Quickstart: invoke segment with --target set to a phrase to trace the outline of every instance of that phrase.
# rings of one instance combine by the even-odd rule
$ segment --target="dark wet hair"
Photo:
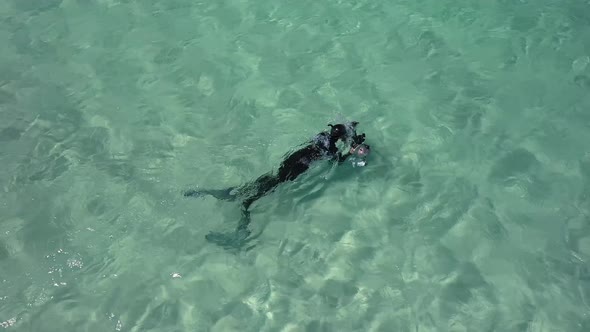
[[[337,124],[335,125],[329,124],[327,125],[331,127],[330,135],[332,138],[339,139],[345,137],[347,134],[347,128],[342,124]]]

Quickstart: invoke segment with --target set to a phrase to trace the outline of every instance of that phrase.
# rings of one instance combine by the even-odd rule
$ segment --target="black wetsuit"
[[[210,195],[222,200],[228,200],[233,201],[237,199],[242,199],[242,217],[235,233],[227,234],[212,232],[207,235],[205,239],[225,247],[234,247],[243,245],[250,234],[248,227],[250,223],[250,214],[248,210],[251,204],[273,190],[281,183],[293,180],[308,170],[315,161],[324,160],[336,161],[340,163],[346,160],[351,155],[348,151],[342,155],[335,144],[340,140],[345,140],[351,136],[344,125],[339,124],[332,126],[331,132],[323,132],[319,134],[310,142],[302,148],[291,153],[282,161],[277,171],[264,174],[253,181],[240,186],[219,190],[189,190],[184,192],[184,196],[191,197],[198,197],[206,195]]]

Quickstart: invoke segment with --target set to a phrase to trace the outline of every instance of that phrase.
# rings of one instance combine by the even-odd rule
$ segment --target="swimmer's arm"
[[[339,151],[336,157],[336,158],[339,164],[343,163],[351,154],[350,152],[343,154],[340,152]]]
[[[340,152],[338,152],[335,158],[338,162],[340,164],[342,163],[355,152],[356,146],[357,145],[354,145],[350,147],[350,148],[347,152],[343,154]]]

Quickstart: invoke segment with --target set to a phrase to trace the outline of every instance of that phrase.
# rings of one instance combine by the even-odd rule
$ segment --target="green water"
[[[318,1],[130,0],[3,0],[0,9],[0,330],[45,332],[82,331],[578,331],[590,331],[590,6],[587,1],[335,0]],[[340,117],[358,121],[374,152],[365,168],[321,166],[257,202],[252,209],[252,231],[260,234],[249,251],[230,252],[205,241],[205,233],[233,230],[240,216],[239,205],[210,199],[184,199],[179,192],[191,186],[218,188],[244,183],[276,167],[284,154]]]

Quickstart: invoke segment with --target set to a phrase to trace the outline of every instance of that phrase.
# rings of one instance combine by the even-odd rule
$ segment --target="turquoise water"
[[[0,330],[29,331],[590,331],[590,6],[585,0],[553,1],[401,1],[43,0],[4,0],[0,6]],[[220,188],[244,183],[279,165],[282,155],[340,118],[358,121],[374,151],[366,168],[321,166],[257,202],[252,209],[252,230],[260,234],[250,251],[230,252],[205,241],[206,232],[233,230],[240,216],[239,205],[210,199],[185,199],[179,193],[190,186]]]

